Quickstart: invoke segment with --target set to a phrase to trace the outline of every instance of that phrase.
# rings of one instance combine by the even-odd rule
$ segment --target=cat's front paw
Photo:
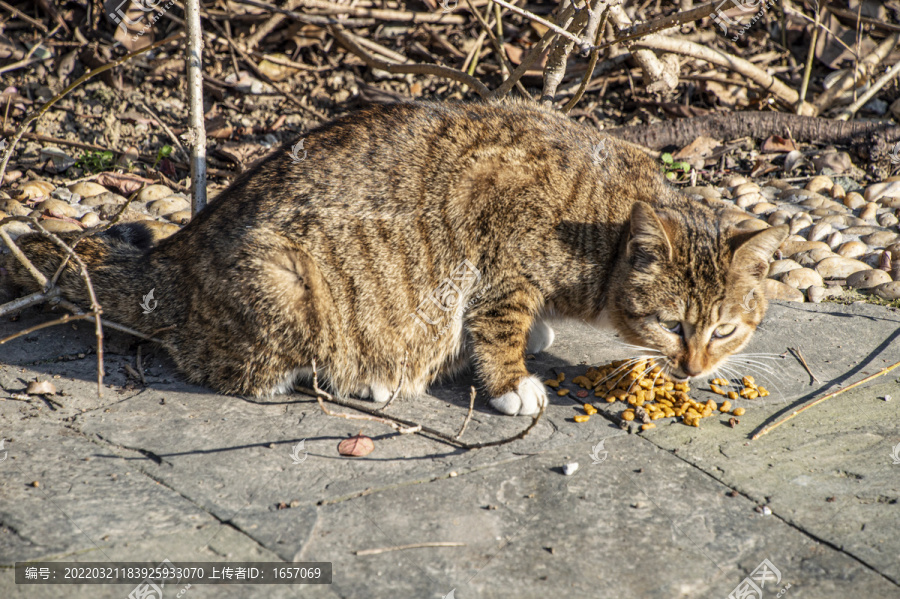
[[[555,332],[544,320],[536,320],[533,325],[528,338],[528,342],[526,348],[526,353],[531,354],[539,353],[549,348],[552,344],[555,338]]]
[[[507,415],[534,415],[538,413],[542,406],[546,405],[548,398],[543,383],[534,375],[520,378],[517,390],[508,392],[500,396],[492,398],[489,403],[496,410]]]

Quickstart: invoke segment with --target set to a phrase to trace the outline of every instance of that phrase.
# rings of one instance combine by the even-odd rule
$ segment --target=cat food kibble
[[[641,431],[656,427],[653,421],[665,418],[681,418],[685,425],[699,427],[701,420],[717,413],[739,416],[744,414],[744,408],[732,408],[732,401],[741,397],[748,399],[768,396],[768,391],[756,385],[752,376],[742,377],[743,390],[725,390],[736,385],[721,377],[710,381],[710,391],[728,398],[720,404],[713,400],[702,403],[689,397],[690,386],[688,382],[675,382],[658,366],[647,360],[634,361],[624,360],[599,367],[592,367],[584,374],[575,377],[570,381],[586,390],[594,389],[594,395],[608,403],[623,402],[629,405],[620,415],[621,420],[642,422]],[[565,379],[565,373],[560,373],[556,378],[545,381],[545,385],[558,389],[558,395],[565,395],[568,391],[559,386]],[[586,402],[583,406],[585,414],[575,416],[575,422],[587,422],[591,415],[597,413],[597,409]]]

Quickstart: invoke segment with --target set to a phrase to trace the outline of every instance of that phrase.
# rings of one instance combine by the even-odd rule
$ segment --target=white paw
[[[532,375],[520,379],[517,390],[506,393],[501,396],[493,398],[488,402],[494,409],[506,415],[534,415],[538,413],[541,407],[547,404],[547,395],[543,384],[540,379]]]
[[[373,385],[364,387],[358,394],[358,397],[362,399],[370,399],[377,403],[385,403],[390,397],[392,391],[383,385],[375,384]]]
[[[549,348],[552,344],[555,338],[555,332],[544,320],[538,319],[534,322],[530,332],[528,342],[526,348],[526,353],[531,354],[539,353]]]

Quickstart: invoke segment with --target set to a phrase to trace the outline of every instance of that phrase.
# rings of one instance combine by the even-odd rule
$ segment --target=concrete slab
[[[747,351],[757,363],[733,364],[739,374],[752,374],[773,392],[767,399],[737,402],[748,410],[734,430],[724,417],[709,418],[700,429],[660,420],[653,431],[628,435],[611,417],[623,404],[599,406],[611,416],[579,424],[571,420],[582,400],[553,396],[544,418],[526,439],[470,453],[418,435],[397,435],[382,424],[327,417],[312,398],[297,394],[262,402],[222,396],[182,382],[166,357],[143,350],[147,388],[128,377],[125,364],[134,365],[136,343],[124,336],[109,334],[104,397],[96,398],[92,328],[82,323],[28,336],[0,349],[0,384],[9,398],[36,377],[50,378],[63,393],[60,406],[40,401],[0,400],[0,430],[9,458],[0,464],[0,566],[22,559],[139,560],[321,560],[335,563],[332,587],[193,587],[187,596],[443,597],[455,587],[455,597],[541,597],[560,592],[573,597],[725,597],[765,558],[781,572],[777,590],[770,581],[765,596],[805,597],[835,597],[853,593],[879,598],[900,595],[899,544],[896,540],[898,484],[891,454],[898,443],[900,386],[893,375],[821,405],[751,445],[748,435],[761,424],[820,394],[900,360],[897,311],[876,306],[775,305]],[[557,326],[557,343],[528,366],[544,378],[563,370],[570,380],[590,365],[627,357],[617,341],[577,322]],[[466,415],[472,373],[464,373],[415,401],[396,401],[387,412],[455,434]],[[511,436],[528,424],[527,419],[498,416],[479,397],[465,440],[480,441]],[[122,597],[122,587],[15,587],[9,570],[0,570],[0,596],[59,597]],[[339,440],[361,431],[375,439],[376,451],[365,458],[345,459],[335,451]],[[361,550],[445,540],[466,544],[458,547],[430,547],[356,555]],[[0,322],[0,336],[50,318],[29,310],[17,323]],[[811,386],[808,373],[793,356],[779,357],[789,347],[798,347],[821,382]],[[572,477],[563,476],[560,466],[575,460],[582,466]],[[722,399],[697,387],[691,394],[698,399]],[[765,516],[755,510],[765,503],[773,513]],[[896,402],[878,399],[892,393]]]

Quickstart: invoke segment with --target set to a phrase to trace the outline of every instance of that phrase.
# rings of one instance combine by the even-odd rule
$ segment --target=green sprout
[[[687,162],[679,161],[675,161],[673,157],[670,153],[664,153],[660,156],[663,163],[663,172],[667,180],[674,181],[680,178],[678,176],[687,176],[691,171],[691,165]]]
[[[76,166],[90,173],[96,173],[112,169],[115,165],[115,156],[113,151],[92,151],[84,152],[76,162]]]
[[[164,145],[158,150],[155,162],[154,163],[153,168],[156,168],[159,163],[162,159],[167,158],[173,153],[173,147],[169,145]]]

